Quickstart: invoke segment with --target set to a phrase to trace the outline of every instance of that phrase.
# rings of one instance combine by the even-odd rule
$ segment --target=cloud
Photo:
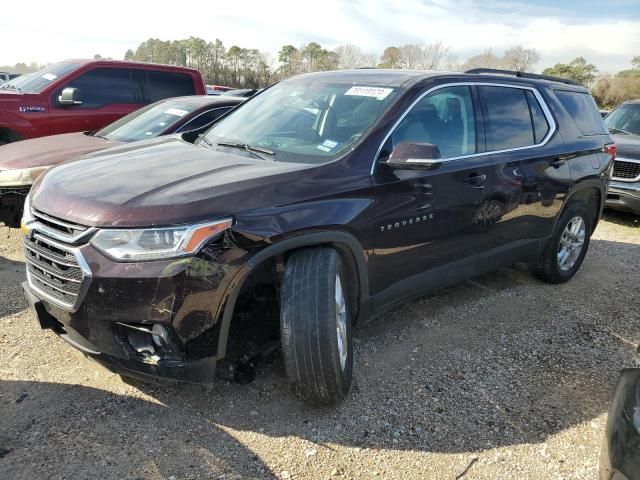
[[[410,43],[442,41],[450,46],[461,60],[492,47],[498,52],[514,44],[537,49],[541,55],[540,68],[582,56],[604,71],[614,71],[629,67],[629,60],[640,51],[640,12],[629,14],[626,0],[614,5],[603,15],[596,2],[588,1],[519,3],[507,0],[393,0],[326,0],[311,3],[289,0],[252,0],[223,8],[215,3],[195,0],[181,4],[167,1],[145,2],[114,0],[99,8],[84,1],[67,0],[64,9],[54,2],[40,3],[29,12],[28,23],[15,20],[24,18],[24,5],[13,2],[3,5],[0,27],[4,40],[0,55],[0,64],[11,64],[20,61],[50,62],[73,57],[87,58],[97,53],[121,59],[127,48],[133,48],[148,38],[175,39],[196,36],[209,40],[221,39],[227,47],[234,44],[255,48],[275,54],[283,44],[299,45],[313,40],[330,49],[342,43],[353,43],[370,52],[380,53],[385,46]],[[593,4],[593,15],[588,14]]]

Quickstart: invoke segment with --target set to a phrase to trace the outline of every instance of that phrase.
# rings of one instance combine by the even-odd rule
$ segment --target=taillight
[[[611,156],[612,159],[616,159],[615,158],[617,154],[617,146],[614,144],[608,144],[603,147],[603,151]]]

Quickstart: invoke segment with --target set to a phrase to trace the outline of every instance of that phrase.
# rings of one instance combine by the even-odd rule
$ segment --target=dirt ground
[[[640,218],[608,212],[595,234],[583,268],[571,282],[557,287],[541,283],[522,268],[504,269],[420,299],[357,328],[353,390],[346,402],[336,409],[315,409],[298,402],[286,385],[282,362],[277,355],[259,369],[257,380],[247,385],[220,383],[212,393],[193,388],[179,390],[143,384],[130,385],[77,352],[53,334],[39,329],[27,308],[19,286],[24,270],[19,233],[0,226],[0,479],[219,479],[254,478],[307,479],[389,478],[408,479],[595,479],[609,400],[620,368],[635,364],[635,347],[640,341]]]

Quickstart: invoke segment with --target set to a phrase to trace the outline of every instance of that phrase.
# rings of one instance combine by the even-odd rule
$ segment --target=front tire
[[[557,284],[566,282],[571,279],[580,268],[588,249],[592,232],[593,218],[593,213],[586,204],[580,201],[576,201],[569,204],[561,215],[551,238],[535,264],[533,270],[534,274],[544,281]]]
[[[284,361],[287,378],[297,392],[312,403],[327,405],[339,403],[345,398],[349,390],[352,376],[353,356],[351,330],[352,310],[349,299],[354,297],[346,290],[349,284],[343,263],[337,251],[327,246],[296,251],[288,259],[284,274],[281,297],[281,330]]]

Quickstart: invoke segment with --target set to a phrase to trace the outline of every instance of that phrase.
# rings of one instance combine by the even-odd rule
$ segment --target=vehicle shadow
[[[640,228],[640,215],[636,215],[632,213],[622,211],[614,210],[606,208],[603,213],[603,220],[623,226]]]
[[[285,381],[281,357],[277,354],[259,369],[258,378],[248,386],[220,383],[213,393],[182,392],[138,383],[137,387],[164,404],[177,408],[187,402],[217,423],[242,432],[259,432],[277,438],[295,436],[322,446],[337,444],[363,448],[417,450],[432,452],[478,452],[492,447],[540,442],[568,428],[595,419],[605,412],[620,369],[634,362],[635,347],[640,341],[640,320],[637,315],[640,245],[595,240],[581,271],[566,285],[550,285],[540,282],[522,267],[506,268],[409,303],[356,328],[356,360],[353,387],[348,399],[337,408],[312,408],[293,397]]]
[[[640,338],[639,300],[640,244],[594,240],[581,272],[567,285],[547,285],[535,279],[522,267],[507,268],[446,289],[400,307],[356,328],[356,359],[352,391],[344,403],[334,408],[309,407],[294,396],[287,385],[279,353],[260,366],[256,380],[246,386],[220,381],[211,392],[191,386],[180,389],[135,382],[133,389],[97,366],[93,376],[100,376],[113,392],[82,386],[20,381],[0,381],[0,462],[8,478],[63,477],[71,466],[76,478],[94,478],[98,468],[102,478],[193,478],[275,478],[281,456],[305,466],[307,448],[329,456],[337,445],[379,451],[416,451],[442,453],[476,453],[503,446],[535,444],[576,425],[591,422],[605,413],[620,369],[633,363]]]
[[[111,478],[151,479],[184,478],[267,479],[276,477],[260,460],[256,455],[215,424],[213,420],[186,403],[181,406],[179,415],[175,415],[173,409],[151,399],[135,398],[85,386],[41,382],[0,380],[0,468],[3,478],[20,479],[51,478],[74,478],[78,479]]]

